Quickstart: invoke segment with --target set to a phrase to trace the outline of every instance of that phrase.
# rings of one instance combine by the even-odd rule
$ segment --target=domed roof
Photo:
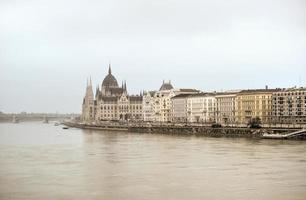
[[[118,84],[116,79],[111,73],[111,68],[109,65],[109,70],[108,74],[104,79],[102,83],[102,87],[118,87]]]
[[[172,87],[170,80],[168,83],[164,82],[163,83],[159,90],[160,91],[165,90],[169,90],[173,89],[173,85]]]

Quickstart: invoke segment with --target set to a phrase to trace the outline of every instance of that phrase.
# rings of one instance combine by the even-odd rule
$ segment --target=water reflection
[[[0,124],[0,199],[134,199],[256,199],[306,199],[306,142],[300,141],[254,140],[242,139],[195,137],[154,134],[143,134],[72,129],[63,130],[50,124],[32,123],[22,123],[18,124]]]

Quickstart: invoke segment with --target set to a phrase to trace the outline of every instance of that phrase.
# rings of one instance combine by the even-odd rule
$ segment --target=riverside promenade
[[[267,128],[253,129],[245,127],[224,127],[216,128],[206,125],[187,125],[163,124],[135,123],[118,124],[118,123],[91,124],[80,123],[70,121],[66,121],[62,123],[67,126],[72,127],[84,129],[99,130],[120,131],[142,133],[157,134],[180,135],[187,135],[213,137],[247,138],[264,139],[287,139],[302,140],[306,140],[306,131],[300,128],[285,128],[281,127],[277,128]],[[291,134],[293,133],[300,133],[298,134]]]

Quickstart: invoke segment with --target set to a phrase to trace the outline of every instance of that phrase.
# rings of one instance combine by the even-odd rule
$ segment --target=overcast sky
[[[248,88],[281,87],[306,86],[306,0],[149,0],[32,0],[0,0],[0,111],[7,112],[80,112],[86,85],[86,78],[91,75],[94,85],[100,84],[107,73],[107,65],[111,60],[113,73],[119,82],[126,79],[129,94],[137,93],[141,90],[157,90],[164,79],[171,80],[175,88],[196,88],[206,91]]]

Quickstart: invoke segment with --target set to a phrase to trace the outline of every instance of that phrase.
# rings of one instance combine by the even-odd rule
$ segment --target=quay
[[[306,129],[301,129],[303,130],[297,130],[297,131],[285,134],[266,134],[268,133],[263,134],[262,138],[265,139],[292,139],[290,138],[299,139],[306,140]]]
[[[85,129],[98,130],[102,130],[119,131],[127,131],[129,130],[127,125],[121,125],[111,124],[99,125],[89,124],[74,122],[69,121],[65,121],[61,123],[64,125],[70,127]]]
[[[242,138],[269,139],[285,139],[302,140],[306,140],[306,130],[297,128],[268,128],[254,129],[243,127],[226,127],[214,128],[210,126],[202,126],[190,125],[186,126],[178,125],[161,125],[139,124],[106,124],[100,125],[79,123],[75,122],[66,121],[62,123],[67,126],[72,127],[84,129],[99,130],[118,131],[153,134],[155,133],[159,134],[200,136],[213,137],[219,137]]]

